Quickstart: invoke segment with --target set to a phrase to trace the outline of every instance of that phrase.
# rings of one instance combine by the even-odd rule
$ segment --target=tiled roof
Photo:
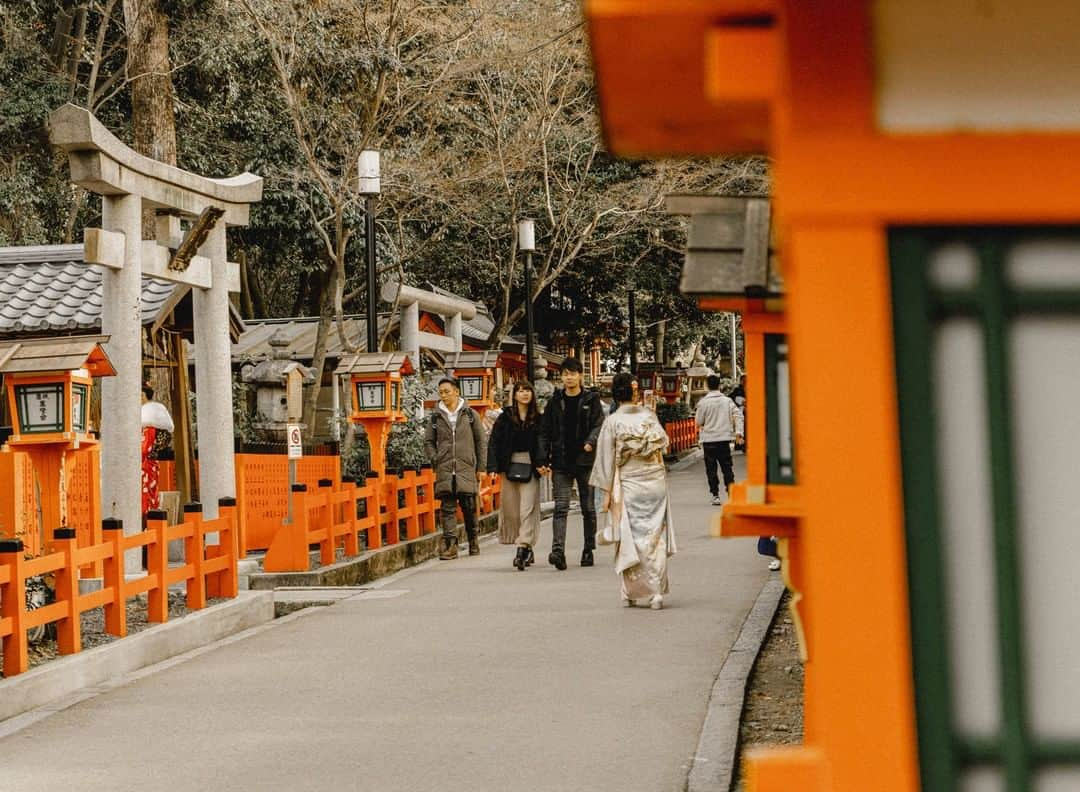
[[[313,357],[319,320],[318,316],[294,318],[245,320],[245,331],[233,345],[232,352],[234,360],[252,361],[271,357],[272,349],[268,341],[278,332],[289,343],[284,349],[292,359],[309,363]],[[346,334],[351,342],[359,349],[366,348],[366,317],[347,314],[344,318]],[[337,360],[345,354],[335,323],[331,328],[327,343],[327,357],[331,360]],[[381,334],[389,317],[382,313],[379,317],[379,328]]]
[[[82,263],[82,244],[34,247],[0,247],[0,334],[13,335],[53,332],[87,331],[100,328],[102,301],[102,272],[99,266]],[[174,288],[174,284],[144,277],[142,282],[141,312],[143,325],[152,324]]]

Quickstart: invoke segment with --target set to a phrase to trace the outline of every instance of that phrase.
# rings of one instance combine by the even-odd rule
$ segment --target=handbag
[[[519,483],[526,483],[532,480],[533,472],[533,468],[531,463],[515,462],[510,462],[507,471],[506,476],[509,481]]]

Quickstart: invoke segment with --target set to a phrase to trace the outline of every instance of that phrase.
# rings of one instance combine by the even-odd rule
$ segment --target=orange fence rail
[[[694,418],[688,418],[663,424],[670,441],[669,452],[677,453],[691,449],[698,444],[699,428]]]
[[[308,571],[310,564],[309,550],[317,544],[322,566],[335,562],[338,547],[342,547],[346,557],[360,553],[358,535],[365,534],[365,549],[373,549],[430,534],[438,530],[437,514],[441,503],[434,495],[435,476],[429,465],[379,476],[370,472],[362,488],[347,477],[338,484],[324,478],[313,492],[304,484],[293,485],[293,521],[279,528],[264,559],[263,569],[269,572]],[[500,478],[483,476],[478,506],[481,516],[499,509],[501,494]]]
[[[103,542],[80,548],[75,528],[55,529],[49,554],[28,560],[22,540],[0,540],[0,637],[3,649],[3,673],[7,678],[29,669],[27,629],[56,622],[58,651],[64,655],[81,651],[81,615],[85,611],[103,606],[106,632],[121,638],[127,634],[127,599],[142,593],[147,593],[147,621],[158,624],[168,620],[168,589],[172,583],[186,582],[186,605],[192,610],[206,607],[208,597],[236,597],[238,589],[237,566],[237,520],[235,499],[225,498],[219,502],[219,518],[204,522],[201,503],[186,504],[183,523],[169,526],[164,512],[149,512],[145,531],[125,537],[121,521],[110,518],[102,521]],[[25,585],[28,577],[54,575],[55,602],[34,610],[26,610]],[[103,588],[86,594],[79,594],[79,567],[103,561],[104,573]],[[147,576],[128,581],[124,576],[124,551],[147,547]],[[182,566],[168,567],[168,543],[174,540],[184,541],[185,560]],[[217,532],[220,544],[206,546],[206,534]]]

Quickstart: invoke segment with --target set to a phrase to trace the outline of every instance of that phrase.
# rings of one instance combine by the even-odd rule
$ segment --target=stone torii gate
[[[110,336],[108,351],[118,375],[102,383],[102,515],[122,518],[125,534],[139,532],[141,525],[140,399],[142,364],[140,305],[142,275],[186,285],[193,293],[193,319],[196,356],[197,422],[199,453],[199,491],[207,519],[216,517],[219,497],[235,496],[229,314],[229,293],[240,289],[239,267],[226,258],[226,226],[243,226],[249,223],[249,205],[262,197],[262,178],[248,172],[226,179],[205,178],[140,155],[117,139],[86,109],[68,104],[54,111],[49,118],[51,142],[68,153],[72,182],[102,196],[102,229],[84,229],[85,262],[103,266],[102,333]],[[145,210],[156,212],[156,240],[142,240],[142,218]],[[139,566],[137,550],[126,558],[128,573]]]

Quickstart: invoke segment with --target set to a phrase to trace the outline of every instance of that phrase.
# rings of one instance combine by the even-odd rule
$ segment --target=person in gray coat
[[[458,382],[450,376],[439,380],[438,389],[440,400],[429,421],[425,433],[425,450],[436,475],[435,494],[441,501],[440,515],[444,542],[438,558],[445,560],[455,559],[458,555],[456,521],[456,508],[460,505],[464,517],[470,555],[479,554],[479,546],[476,527],[476,497],[479,492],[479,479],[486,463],[486,440],[481,424],[481,419],[461,398]]]

